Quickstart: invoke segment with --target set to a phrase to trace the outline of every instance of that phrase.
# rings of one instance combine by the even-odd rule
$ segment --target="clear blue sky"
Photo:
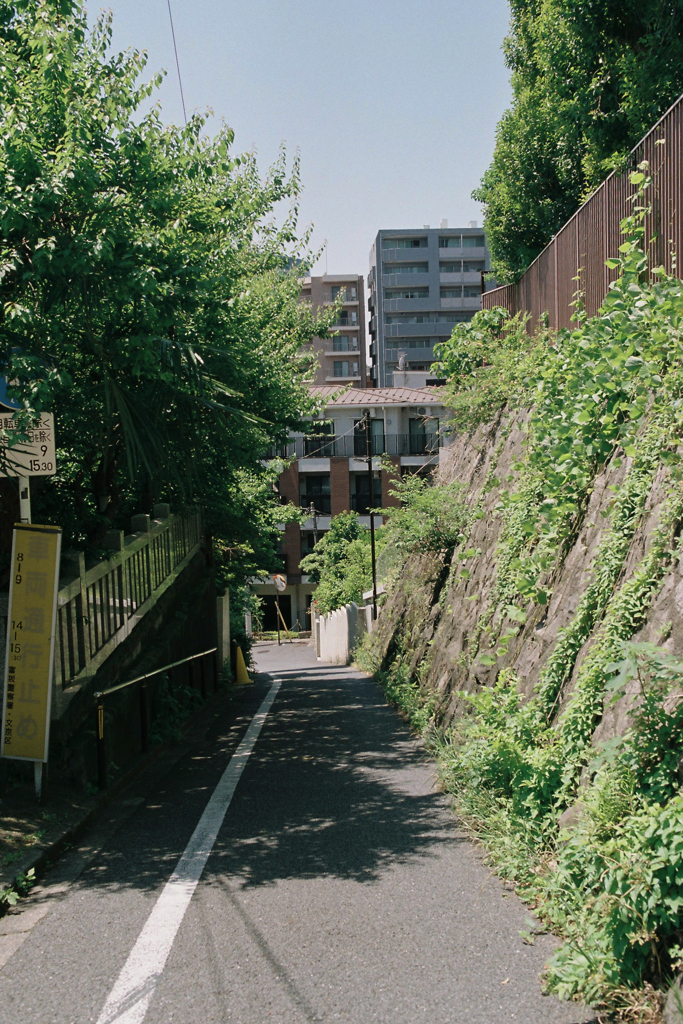
[[[453,227],[481,217],[481,210],[469,196],[492,157],[495,126],[510,99],[509,78],[500,47],[508,26],[509,12],[506,0],[350,0],[340,3],[322,0],[171,0],[187,111],[210,109],[235,129],[237,151],[255,150],[262,168],[273,161],[283,141],[291,154],[300,150],[304,190],[300,223],[314,223],[314,246],[328,240],[328,273],[367,272],[369,250],[377,229],[436,225],[445,217]],[[159,93],[165,121],[183,122],[166,0],[117,0],[101,5],[90,1],[90,17],[107,8],[114,14],[114,44],[118,50],[131,46],[149,51],[149,72],[163,69],[169,72]],[[315,272],[325,271],[324,257]]]

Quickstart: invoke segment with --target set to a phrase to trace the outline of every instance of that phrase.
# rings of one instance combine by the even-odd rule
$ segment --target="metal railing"
[[[207,693],[205,664],[206,658],[211,656],[213,679],[213,693],[218,689],[217,647],[209,649],[165,665],[159,668],[94,694],[95,704],[98,786],[100,790],[106,790],[108,782],[108,761],[105,731],[105,715],[104,698],[139,683],[139,700],[141,752],[146,753],[149,748],[149,708],[147,692],[147,680],[186,664],[189,666],[190,686],[194,686],[193,665],[199,659],[200,689],[202,699],[206,699]]]
[[[683,251],[683,204],[681,200],[681,180],[683,176],[683,95],[676,102],[631,152],[627,170],[622,173],[613,172],[572,216],[516,283],[491,289],[482,296],[482,307],[488,309],[502,305],[512,313],[529,312],[528,330],[533,331],[542,316],[547,313],[549,326],[554,329],[571,328],[575,293],[581,290],[587,316],[596,314],[618,273],[618,269],[606,267],[606,259],[617,256],[623,238],[620,232],[621,220],[633,213],[629,197],[635,191],[628,181],[628,173],[644,160],[648,161],[654,180],[644,199],[651,208],[645,219],[645,244],[650,267],[664,266],[668,273],[676,273],[675,260]]]
[[[292,438],[284,445],[270,450],[267,457],[292,459],[342,457],[353,458],[367,457],[367,443],[364,435],[350,435],[335,437],[326,435],[316,438],[313,434],[305,437]],[[434,433],[418,434],[396,434],[374,435],[372,439],[372,455],[379,456],[385,454],[392,456],[428,456],[434,454],[449,442],[445,435]]]
[[[198,510],[187,515],[170,517],[131,541],[120,551],[86,571],[82,554],[78,577],[59,591],[55,653],[55,683],[57,690],[63,690],[91,676],[116,646],[121,642],[200,549],[203,535],[202,513]]]

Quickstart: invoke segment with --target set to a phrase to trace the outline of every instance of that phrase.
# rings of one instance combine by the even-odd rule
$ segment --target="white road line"
[[[281,684],[281,680],[275,680],[218,783],[186,848],[169,880],[162,891],[129,956],[98,1018],[98,1024],[142,1024],[179,928],[214,844],[237,785]]]

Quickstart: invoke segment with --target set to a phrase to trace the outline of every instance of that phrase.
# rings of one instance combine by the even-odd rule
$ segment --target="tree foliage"
[[[504,45],[506,62],[512,73],[513,102],[499,123],[493,160],[474,196],[484,204],[486,229],[495,273],[502,283],[520,275],[586,197],[625,156],[683,90],[683,6],[676,0],[526,0],[511,0],[511,29]]]
[[[297,241],[298,165],[288,169],[284,152],[262,181],[252,155],[236,155],[232,130],[224,126],[212,139],[205,134],[205,119],[197,115],[183,128],[163,124],[156,108],[145,114],[141,107],[160,80],[140,85],[146,57],[137,52],[110,54],[111,20],[103,16],[90,34],[79,0],[0,2],[0,361],[27,413],[49,408],[56,412],[59,475],[36,490],[36,514],[65,527],[70,542],[98,544],[108,526],[125,526],[131,511],[147,511],[155,500],[204,503],[212,529],[229,546],[259,550],[279,511],[272,487],[262,484],[261,461],[270,443],[282,441],[314,407],[304,381],[309,363],[300,346],[326,329],[299,300],[298,266],[306,266],[306,238]],[[291,211],[278,226],[274,212],[284,201]]]
[[[372,586],[371,552],[369,530],[363,525],[356,512],[342,512],[331,519],[330,528],[317,543],[312,553],[301,561],[301,571],[308,574],[313,582],[319,582],[314,599],[318,613],[324,614],[353,601],[360,603],[364,592],[368,591]]]

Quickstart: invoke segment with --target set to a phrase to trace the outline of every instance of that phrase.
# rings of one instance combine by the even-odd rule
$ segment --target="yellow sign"
[[[20,524],[14,528],[9,599],[1,753],[3,757],[47,762],[57,597],[62,528]]]

